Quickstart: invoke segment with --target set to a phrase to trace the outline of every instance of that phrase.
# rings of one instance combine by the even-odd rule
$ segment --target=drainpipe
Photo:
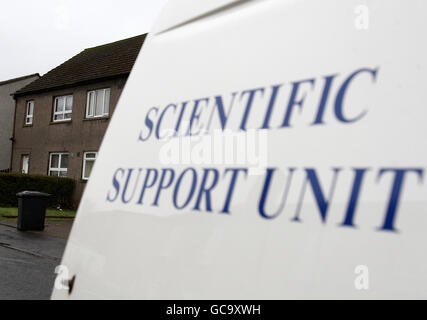
[[[10,169],[10,172],[12,172],[12,167],[14,150],[15,140],[15,131],[16,119],[17,101],[15,94],[11,94],[12,98],[14,99],[15,103],[13,122],[13,127],[12,136],[10,139],[10,140],[12,143],[11,153],[9,169]]]

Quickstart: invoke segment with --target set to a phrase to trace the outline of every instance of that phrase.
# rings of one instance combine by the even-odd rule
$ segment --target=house
[[[99,148],[113,112],[146,36],[142,35],[135,37],[87,49],[82,52],[15,93],[16,105],[14,124],[12,164],[12,172],[20,172],[72,178],[77,181],[74,197],[76,204],[79,202],[97,155]]]
[[[13,135],[14,112],[15,108],[15,102],[12,96],[13,93],[27,85],[40,77],[38,73],[25,76],[0,82],[0,172],[6,172],[10,171],[11,165],[12,142],[11,139]]]

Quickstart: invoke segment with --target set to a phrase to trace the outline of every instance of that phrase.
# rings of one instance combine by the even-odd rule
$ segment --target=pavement
[[[53,220],[47,220],[44,232],[21,232],[16,229],[16,219],[0,219],[0,300],[39,300],[50,299],[51,294],[56,276],[55,269],[60,263],[73,221],[69,219]]]

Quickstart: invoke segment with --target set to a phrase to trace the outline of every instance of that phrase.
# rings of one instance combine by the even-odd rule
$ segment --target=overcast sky
[[[0,60],[0,81],[34,73],[44,74],[86,48],[108,43],[144,33],[149,32],[156,18],[167,0],[22,0],[6,1],[2,0],[0,7],[0,39],[1,43]]]

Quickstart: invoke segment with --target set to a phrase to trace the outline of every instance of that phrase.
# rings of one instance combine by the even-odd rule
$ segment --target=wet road
[[[0,300],[7,299],[49,299],[51,294],[55,279],[55,267],[60,264],[61,259],[66,243],[69,230],[71,226],[71,222],[60,223],[59,225],[53,222],[49,222],[45,232],[20,232],[16,230],[14,221],[0,221]]]

